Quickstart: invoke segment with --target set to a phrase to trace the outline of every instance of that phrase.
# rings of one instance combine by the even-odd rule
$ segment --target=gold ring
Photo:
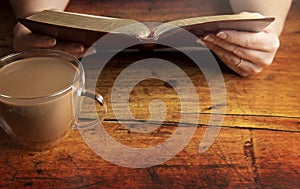
[[[235,64],[236,67],[240,67],[241,63],[242,65],[243,59],[241,57],[239,61],[237,64]]]

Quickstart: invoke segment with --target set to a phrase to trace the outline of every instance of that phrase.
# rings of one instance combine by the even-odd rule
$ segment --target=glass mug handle
[[[83,89],[80,94],[79,97],[87,97],[93,99],[100,105],[102,109],[100,113],[100,121],[102,122],[104,119],[106,115],[107,111],[107,106],[103,97],[97,91],[93,92],[89,90]],[[99,124],[99,120],[98,119],[94,119],[89,121],[80,121],[79,118],[76,118],[76,122],[74,126],[71,128],[76,129],[83,129],[93,127]]]

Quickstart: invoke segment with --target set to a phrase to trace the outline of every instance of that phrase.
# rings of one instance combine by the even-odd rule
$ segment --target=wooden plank
[[[194,116],[200,113],[200,121],[195,134],[188,146],[170,160],[162,164],[149,168],[140,169],[124,168],[105,161],[88,148],[78,131],[74,131],[68,139],[55,148],[41,152],[30,152],[19,149],[4,132],[0,129],[0,188],[21,188],[25,187],[40,188],[100,188],[193,188],[197,187],[206,188],[299,188],[300,157],[299,116],[299,62],[300,57],[299,10],[300,0],[294,0],[292,10],[289,15],[286,27],[281,38],[281,47],[277,54],[273,65],[260,74],[247,78],[241,78],[225,71],[224,76],[227,92],[227,105],[225,121],[221,132],[213,146],[203,154],[198,153],[199,145],[211,112],[217,107],[212,107],[206,81],[200,71],[186,58],[172,52],[151,54],[151,56],[163,58],[178,65],[188,74],[195,85],[200,99],[200,111],[189,115]],[[110,95],[114,80],[121,71],[132,62],[147,57],[144,52],[127,54],[123,53],[115,57],[100,76],[97,88],[108,101],[109,109],[107,121],[103,124],[111,136],[125,145],[137,147],[147,147],[159,144],[167,139],[175,131],[180,115],[179,100],[174,90],[168,85],[156,80],[147,80],[136,86],[131,94],[131,111],[139,121],[149,118],[148,105],[151,100],[159,98],[165,101],[169,111],[163,126],[151,133],[142,134],[130,132],[117,122],[111,108]],[[225,13],[229,11],[227,1],[202,2],[198,4],[198,0],[180,1],[142,1],[138,4],[134,1],[128,1],[125,6],[124,1],[93,1],[73,0],[68,10],[106,15],[138,19],[144,21],[162,21],[189,16],[197,16],[208,14]],[[12,11],[7,1],[3,1],[0,6],[1,20],[4,24],[0,25],[0,56],[12,52],[11,43],[11,30],[15,22]],[[130,126],[137,127],[140,123],[134,120],[129,120]],[[98,73],[87,71],[89,77],[98,78]],[[196,123],[184,123],[187,128]],[[93,61],[86,67],[93,68]],[[125,105],[120,103],[119,108],[124,109]],[[87,109],[85,113],[90,114],[91,110]]]
[[[250,131],[242,129],[223,129],[213,146],[206,152],[202,154],[198,154],[199,143],[206,128],[198,128],[192,140],[187,147],[173,158],[161,165],[143,169],[124,168],[105,161],[96,155],[88,148],[79,134],[78,131],[74,131],[70,137],[59,146],[50,150],[39,152],[30,152],[17,150],[11,141],[1,133],[0,146],[0,164],[1,172],[7,172],[1,175],[0,187],[7,187],[11,186],[18,187],[28,186],[35,187],[69,187],[67,188],[92,186],[97,187],[101,186],[108,187],[173,187],[177,188],[201,186],[205,188],[232,187],[238,187],[256,188],[255,177],[252,166],[251,157],[247,150],[247,146],[250,139]],[[148,147],[164,141],[167,136],[172,134],[174,127],[170,126],[161,128],[152,135],[148,134],[129,133],[124,129],[116,124],[107,123],[105,126],[115,139],[126,145],[138,147]]]
[[[274,131],[265,131],[241,129],[223,128],[217,140],[209,150],[202,154],[198,153],[199,144],[205,129],[199,127],[188,146],[173,158],[161,165],[143,169],[124,168],[105,161],[93,153],[86,145],[77,130],[73,132],[71,136],[58,147],[42,152],[31,152],[19,150],[5,134],[1,131],[0,144],[0,164],[1,172],[7,173],[1,175],[0,186],[5,187],[13,186],[18,187],[28,186],[35,187],[81,187],[92,186],[97,187],[101,186],[108,187],[144,187],[148,186],[157,187],[202,187],[207,188],[230,187],[256,188],[278,186],[278,188],[299,188],[299,173],[300,169],[299,152],[299,133],[290,133]],[[131,132],[114,123],[106,123],[105,127],[117,141],[129,146],[140,147],[149,147],[164,141],[167,136],[171,135],[174,130],[174,126],[164,126],[152,134],[140,134]]]
[[[281,132],[263,131],[259,131],[253,130],[252,133],[254,154],[255,159],[252,159],[255,161],[257,172],[257,178],[259,179],[260,185],[264,188],[300,188],[300,133],[289,133]]]
[[[236,76],[228,73],[224,74],[226,90],[226,109],[224,126],[233,127],[253,127],[263,129],[289,130],[294,131],[299,130],[300,109],[294,107],[299,107],[300,103],[298,96],[299,93],[300,81],[293,79],[299,77],[299,67],[296,62],[298,59],[291,58],[289,60],[292,64],[287,67],[279,60],[263,73],[253,77],[236,79]],[[199,112],[184,112],[191,114],[200,114],[199,124],[207,124],[212,111],[222,108],[222,106],[212,107],[210,95],[206,79],[197,66],[193,64],[185,58],[175,53],[151,53],[150,55],[137,53],[122,53],[109,62],[102,72],[97,71],[97,66],[101,61],[97,56],[88,58],[83,61],[85,67],[87,78],[87,86],[92,87],[97,81],[97,89],[105,98],[108,104],[108,111],[107,120],[114,120],[115,116],[111,104],[111,93],[115,81],[119,74],[129,65],[135,61],[151,57],[159,58],[167,60],[179,66],[189,77],[192,81],[197,91],[200,105]],[[155,99],[159,99],[164,102],[169,112],[166,117],[165,121],[170,122],[178,122],[181,114],[180,103],[179,97],[174,89],[165,82],[154,79],[149,79],[139,83],[134,83],[133,89],[130,93],[130,98],[129,102],[130,110],[137,120],[148,119],[150,116],[148,108],[150,102]],[[114,107],[125,112],[128,104],[119,102]],[[130,84],[130,81],[125,81],[119,87],[124,87]],[[136,70],[131,73],[139,78],[139,70]],[[180,78],[170,78],[174,84]],[[187,91],[191,90],[188,87],[182,86]],[[290,69],[296,71],[290,73]],[[162,72],[168,72],[168,70],[162,70]],[[202,50],[200,53],[206,54]],[[294,82],[285,82],[290,80]],[[282,54],[279,54],[279,59]],[[190,123],[195,124],[195,122]]]

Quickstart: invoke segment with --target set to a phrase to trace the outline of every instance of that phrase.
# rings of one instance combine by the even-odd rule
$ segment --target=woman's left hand
[[[201,39],[206,45],[210,49],[231,69],[237,73],[242,76],[248,76],[257,73],[261,72],[264,68],[271,64],[278,49],[280,44],[279,38],[275,32],[267,28],[259,33],[246,32],[230,30],[225,30],[219,31],[216,35],[212,34],[207,35]]]

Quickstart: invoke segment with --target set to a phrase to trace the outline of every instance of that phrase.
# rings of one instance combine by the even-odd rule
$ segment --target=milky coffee
[[[79,75],[78,68],[65,60],[53,57],[33,57],[15,61],[0,68],[0,124],[2,128],[20,143],[29,148],[36,149],[49,147],[55,144],[67,135],[74,121],[74,117],[72,99],[72,86],[76,85],[76,79]]]

